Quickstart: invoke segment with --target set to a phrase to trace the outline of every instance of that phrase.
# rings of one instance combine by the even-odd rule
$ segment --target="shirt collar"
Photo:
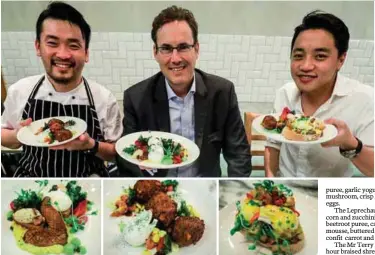
[[[169,84],[168,80],[165,78],[166,89],[167,91],[168,100],[169,100],[175,97],[178,97],[172,89]],[[188,94],[190,93],[194,94],[196,91],[196,84],[195,73],[194,73],[192,85],[188,93]]]
[[[45,78],[43,82],[47,87],[48,91],[53,93],[56,94],[74,94],[80,91],[81,87],[85,85],[84,84],[83,77],[80,83],[77,87],[72,90],[65,92],[57,92],[54,87],[49,80],[47,75],[45,72]]]
[[[332,94],[332,98],[334,96],[345,96],[349,94],[352,90],[352,86],[349,86],[351,85],[347,83],[347,78],[339,74],[337,74],[337,76],[335,86]]]

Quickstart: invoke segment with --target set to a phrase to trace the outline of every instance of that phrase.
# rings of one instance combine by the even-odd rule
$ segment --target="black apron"
[[[48,147],[38,147],[23,145],[24,154],[19,162],[19,166],[14,173],[14,177],[87,177],[94,173],[107,178],[108,173],[104,165],[104,161],[92,154],[88,154],[83,151],[53,150],[49,150]],[[37,92],[46,77],[44,75],[37,83],[33,89],[24,108],[22,118],[24,119],[31,118],[35,121],[45,118],[63,116],[69,116],[79,118],[83,120],[87,123],[87,128],[86,132],[95,140],[100,141],[104,140],[101,130],[91,91],[86,80],[83,78],[84,84],[90,105],[79,105],[75,104],[69,105],[64,105],[56,102],[34,99]]]

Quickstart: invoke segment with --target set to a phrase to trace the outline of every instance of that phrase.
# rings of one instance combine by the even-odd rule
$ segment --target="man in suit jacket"
[[[224,157],[228,164],[228,175],[232,177],[248,177],[251,172],[251,162],[250,147],[247,141],[243,124],[241,119],[233,83],[223,78],[209,74],[195,68],[195,63],[199,53],[199,44],[197,39],[198,27],[193,15],[189,10],[173,6],[162,11],[154,20],[151,34],[154,42],[154,56],[160,66],[161,72],[131,87],[124,92],[124,135],[140,131],[154,130],[174,133],[185,137],[195,142],[200,149],[200,155],[197,161],[191,166],[170,170],[158,170],[155,176],[184,177],[221,177],[220,160],[220,153],[223,152]],[[131,172],[140,172],[138,167],[119,160],[120,173],[127,175]],[[143,175],[148,176],[151,171],[142,171]]]

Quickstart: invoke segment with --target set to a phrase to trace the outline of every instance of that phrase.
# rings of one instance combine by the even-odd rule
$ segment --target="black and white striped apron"
[[[95,173],[101,176],[109,176],[105,168],[103,160],[91,154],[87,154],[83,151],[53,150],[49,150],[48,147],[36,147],[23,145],[24,154],[19,162],[19,166],[15,172],[13,177],[87,177]],[[84,84],[89,101],[89,105],[80,105],[76,104],[68,105],[64,105],[56,102],[34,99],[34,98],[45,78],[44,75],[37,83],[33,89],[24,108],[22,118],[25,119],[30,118],[34,121],[45,118],[63,116],[70,116],[79,118],[83,120],[87,123],[87,133],[95,140],[100,141],[104,140],[101,130],[91,91],[85,78],[83,78]]]

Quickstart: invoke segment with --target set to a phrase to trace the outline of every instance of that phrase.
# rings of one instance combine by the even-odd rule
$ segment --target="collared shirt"
[[[192,85],[187,95],[183,98],[177,96],[168,83],[167,79],[165,79],[168,99],[169,105],[170,127],[170,131],[175,134],[180,135],[192,141],[195,141],[195,127],[194,104],[194,94],[196,90],[195,76],[194,76]],[[172,177],[190,177],[197,176],[199,170],[193,165],[187,166],[169,170],[167,176]]]
[[[116,141],[121,137],[123,128],[122,123],[122,119],[119,107],[116,99],[112,93],[103,86],[93,81],[87,80],[92,93],[102,132],[106,141]],[[37,75],[24,78],[10,86],[8,90],[7,97],[4,104],[5,109],[2,116],[2,128],[8,128],[10,129],[19,128],[19,123],[22,117],[22,112],[35,84],[38,82],[42,75]],[[73,90],[66,92],[57,92],[46,77],[43,82],[34,99],[57,102],[65,105],[76,104],[85,104],[89,105],[89,101],[87,95],[83,82]]]
[[[329,100],[319,107],[313,116],[322,120],[333,118],[344,121],[348,125],[354,136],[358,137],[365,145],[374,147],[374,89],[355,80],[350,79],[338,74],[333,92]],[[281,144],[272,140],[268,140],[266,145],[280,150],[279,165],[280,175],[287,177],[349,177],[353,175],[353,171],[349,166],[351,161],[340,154],[338,147],[323,148],[321,145],[306,145],[300,146],[283,143]],[[293,82],[285,85],[277,91],[274,107],[274,112],[281,112],[284,107],[288,107],[297,113],[302,114],[301,96],[297,86]]]

